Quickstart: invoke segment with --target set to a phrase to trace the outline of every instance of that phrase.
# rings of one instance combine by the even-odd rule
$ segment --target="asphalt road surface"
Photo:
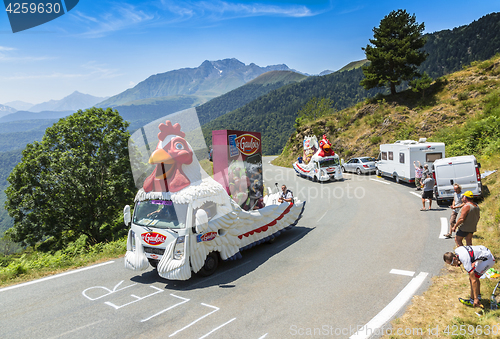
[[[208,278],[195,276],[187,281],[168,281],[158,277],[153,268],[139,274],[123,268],[123,258],[25,284],[0,289],[0,338],[7,338],[312,338],[366,338],[391,330],[387,321],[402,314],[412,295],[421,293],[430,286],[432,276],[438,274],[443,267],[442,253],[453,249],[454,239],[441,239],[441,222],[447,222],[451,209],[438,207],[434,202],[433,210],[420,212],[421,200],[415,193],[414,187],[371,175],[344,174],[344,181],[319,184],[297,177],[293,170],[272,166],[268,163],[271,158],[264,157],[264,184],[274,189],[274,183],[286,184],[299,199],[308,201],[304,213],[297,226],[279,236],[273,244],[262,244],[244,252],[241,260],[221,263],[217,272]]]

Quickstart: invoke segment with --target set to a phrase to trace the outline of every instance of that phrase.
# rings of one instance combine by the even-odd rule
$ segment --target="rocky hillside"
[[[377,156],[380,143],[392,143],[397,140],[427,138],[435,141],[439,140],[453,142],[453,136],[464,133],[456,129],[467,123],[472,125],[493,106],[498,105],[500,94],[500,54],[491,59],[481,62],[474,62],[463,70],[437,79],[425,93],[415,93],[410,89],[392,96],[379,95],[358,104],[353,107],[332,113],[314,121],[300,124],[290,137],[282,153],[273,163],[289,168],[302,151],[302,140],[305,135],[318,135],[326,134],[332,142],[334,149],[344,159],[354,156]],[[466,150],[463,145],[455,146],[447,144],[447,154],[457,154]]]

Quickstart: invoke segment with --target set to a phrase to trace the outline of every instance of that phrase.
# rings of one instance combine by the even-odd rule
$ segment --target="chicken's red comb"
[[[180,131],[181,127],[178,122],[177,124],[172,125],[171,121],[167,120],[165,124],[163,123],[159,124],[160,133],[158,133],[158,139],[161,141],[165,139],[168,135],[177,135],[183,137],[185,137],[185,133]]]

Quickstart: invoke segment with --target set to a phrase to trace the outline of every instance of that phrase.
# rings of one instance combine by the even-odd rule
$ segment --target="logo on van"
[[[242,153],[248,156],[253,154],[256,153],[260,146],[260,140],[250,134],[244,134],[239,136],[235,139],[236,145],[241,152]]]
[[[207,232],[209,233],[201,234],[197,235],[197,242],[211,241],[212,240],[216,238],[217,234],[217,232]]]
[[[159,245],[165,242],[166,238],[166,237],[161,234],[154,232],[148,232],[141,234],[141,236],[142,240],[146,243],[154,246]]]

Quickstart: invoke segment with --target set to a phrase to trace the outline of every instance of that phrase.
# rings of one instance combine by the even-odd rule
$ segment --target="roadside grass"
[[[28,281],[59,273],[64,271],[98,263],[123,256],[126,250],[126,238],[107,243],[102,243],[91,246],[86,246],[84,237],[83,237],[71,244],[65,249],[54,253],[45,253],[28,249],[24,251],[21,255],[11,255],[8,260],[1,261],[0,272],[0,287],[3,287]]]

